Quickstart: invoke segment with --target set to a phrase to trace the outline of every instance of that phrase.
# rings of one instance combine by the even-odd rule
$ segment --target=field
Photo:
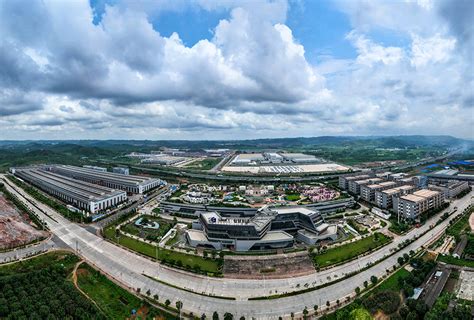
[[[380,284],[374,291],[374,292],[378,291],[391,290],[399,292],[402,288],[403,289],[400,285],[399,279],[401,278],[405,278],[410,275],[410,272],[405,269],[406,268],[401,268]]]
[[[170,315],[166,315],[162,312],[152,307],[134,295],[115,284],[99,272],[89,266],[84,264],[79,267],[77,271],[77,283],[80,289],[86,293],[88,297],[95,301],[101,310],[106,314],[108,319],[126,319],[131,317],[133,309],[137,311],[137,317],[134,319],[175,319]]]
[[[340,263],[351,259],[357,256],[367,252],[380,246],[387,244],[392,239],[380,233],[375,233],[375,234],[351,243],[345,244],[328,250],[320,254],[314,255],[314,260],[319,267],[326,267],[331,265]]]
[[[222,159],[223,158],[205,158],[207,159],[198,160],[193,162],[188,165],[184,166],[185,169],[204,170],[209,170],[211,169],[219,163]]]
[[[113,225],[105,229],[104,234],[105,238],[117,243],[139,253],[159,260],[165,263],[185,268],[190,271],[202,272],[214,275],[220,273],[220,269],[219,262],[212,259],[183,253],[165,249],[156,247],[150,244],[139,241],[126,236],[122,235],[117,239],[115,236],[115,226]]]

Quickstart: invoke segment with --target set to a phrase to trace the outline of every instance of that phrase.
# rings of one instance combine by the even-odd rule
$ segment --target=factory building
[[[83,168],[86,168],[102,172],[107,172],[107,168],[103,167],[95,166],[87,165],[83,165]]]
[[[129,168],[125,167],[114,167],[112,172],[114,173],[126,175],[129,175]]]
[[[451,169],[444,169],[446,170],[441,170],[433,173],[427,174],[430,183],[434,181],[437,182],[445,182],[450,180],[463,181],[467,181],[470,185],[474,185],[474,174],[466,173],[461,173],[457,170]]]
[[[439,191],[443,193],[445,198],[448,199],[452,199],[459,195],[461,193],[465,191],[470,189],[469,183],[466,181],[464,181],[449,180],[446,182],[433,182],[433,184],[429,184],[429,189]]]
[[[116,173],[104,172],[100,172],[95,170],[73,166],[65,165],[55,165],[47,167],[49,171],[65,176],[115,189],[125,190],[129,193],[133,193],[140,194],[145,193],[150,190],[163,184],[163,181],[159,179],[145,177],[132,175],[125,175]]]
[[[387,182],[383,182],[376,184],[372,184],[362,185],[360,189],[361,189],[361,198],[368,202],[374,202],[375,200],[375,193],[378,191],[382,191],[388,189],[393,188],[397,186],[397,183],[392,181],[385,181]]]
[[[88,211],[93,214],[114,207],[128,199],[125,191],[112,189],[102,186],[74,179],[50,172],[40,168],[16,168],[15,175],[28,182],[49,194],[54,196],[78,209]]]
[[[361,180],[370,178],[370,176],[368,175],[355,175],[350,176],[339,176],[339,188],[343,190],[348,190],[350,181]]]
[[[281,156],[286,160],[293,163],[309,163],[316,162],[318,159],[314,156],[301,153],[281,153]]]
[[[398,197],[409,194],[415,190],[415,187],[411,185],[404,185],[399,187],[383,190],[375,192],[375,203],[377,207],[384,209],[393,209],[393,198]]]
[[[224,217],[216,211],[201,212],[199,216],[199,223],[193,224],[193,229],[188,231],[186,235],[189,244],[194,247],[199,246],[212,247],[219,250],[225,248],[242,251],[285,248],[293,245],[295,237],[302,241],[312,244],[322,240],[333,240],[337,239],[338,226],[326,224],[318,211],[311,210],[303,207],[276,209],[261,208],[256,215],[250,218],[240,217]]]
[[[444,201],[444,197],[443,193],[436,191],[426,189],[422,189],[411,194],[405,195],[394,199],[397,210],[398,215],[407,219],[416,219],[420,217],[420,215],[429,210],[438,208],[443,205]]]
[[[235,156],[231,162],[232,165],[254,165],[264,160],[264,156],[260,153],[248,153],[246,154],[239,154]]]

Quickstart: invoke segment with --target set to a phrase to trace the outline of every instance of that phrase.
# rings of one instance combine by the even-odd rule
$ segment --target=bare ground
[[[261,256],[226,256],[224,260],[223,272],[225,277],[230,278],[253,279],[287,278],[289,276],[299,276],[309,274],[314,272],[314,266],[307,252],[302,252],[284,254]]]
[[[23,214],[9,201],[0,192],[0,249],[6,249],[21,246],[32,242],[40,238],[49,236],[47,232],[35,229],[35,228],[27,215]]]

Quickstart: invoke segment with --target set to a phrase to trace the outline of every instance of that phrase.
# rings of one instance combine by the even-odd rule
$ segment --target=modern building
[[[416,219],[420,217],[423,213],[429,210],[438,208],[443,205],[444,201],[444,197],[443,193],[436,191],[426,189],[422,189],[415,192],[411,194],[405,195],[394,199],[397,210],[398,215],[407,219]]]
[[[67,165],[53,165],[47,166],[47,170],[61,175],[88,182],[108,187],[110,188],[124,190],[130,193],[135,193],[140,194],[145,193],[150,190],[164,184],[163,180],[152,178],[133,175],[125,175],[116,173],[102,172],[90,169]]]
[[[408,194],[415,191],[415,187],[411,185],[404,185],[399,187],[378,191],[375,192],[375,203],[377,207],[384,209],[393,209],[393,198]]]
[[[446,182],[437,182],[439,183],[433,182],[433,184],[428,184],[428,188],[434,190],[439,191],[443,193],[446,199],[450,199],[454,198],[466,190],[470,189],[469,183],[466,181],[449,180]]]
[[[279,154],[274,152],[266,152],[268,153],[264,153],[264,156],[267,161],[271,163],[280,163],[283,161],[283,157]]]
[[[339,188],[343,190],[348,190],[349,186],[349,182],[352,181],[358,180],[362,180],[370,178],[370,176],[368,175],[352,175],[350,176],[339,176]]]
[[[260,153],[242,153],[244,154],[239,154],[234,157],[231,162],[232,165],[256,165],[258,161],[259,162],[265,160],[264,156]]]
[[[397,183],[392,181],[385,181],[387,182],[383,182],[376,184],[361,185],[361,198],[368,202],[374,202],[375,200],[375,195],[377,191],[382,191],[388,189],[393,188],[397,186]]]
[[[249,218],[243,217],[225,217],[217,212],[201,212],[199,216],[199,223],[192,224],[194,229],[187,232],[187,239],[189,244],[194,247],[199,246],[208,246],[219,250],[225,248],[240,251],[286,248],[293,245],[295,238],[311,244],[323,240],[333,240],[337,238],[338,230],[337,226],[325,223],[319,212],[302,207],[277,208],[275,209],[263,208],[254,216]]]
[[[318,160],[314,155],[310,155],[301,153],[281,153],[280,155],[287,161],[294,163],[308,163],[317,162]]]
[[[129,168],[125,167],[114,167],[112,172],[114,173],[126,175],[129,175]]]
[[[359,195],[361,191],[361,187],[364,185],[376,184],[383,181],[383,179],[379,178],[370,178],[366,179],[358,180],[353,180],[349,181],[349,187],[348,189],[350,193],[357,195]]]
[[[78,180],[57,174],[51,172],[40,168],[16,168],[15,175],[39,188],[47,193],[52,195],[69,204],[76,208],[87,211],[93,214],[112,208],[127,200],[127,195],[125,191],[112,189],[102,186]]]

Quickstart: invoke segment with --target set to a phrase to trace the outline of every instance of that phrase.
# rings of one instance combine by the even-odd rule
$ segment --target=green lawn
[[[197,269],[205,273],[220,274],[219,262],[212,259],[178,252],[161,248],[157,251],[155,246],[137,240],[123,235],[119,236],[119,242],[115,237],[115,226],[112,226],[105,229],[104,236],[108,239],[139,253],[153,258],[157,258],[161,261],[178,266],[183,267],[191,271]]]
[[[474,260],[460,259],[455,258],[449,255],[445,256],[439,255],[436,261],[443,262],[454,265],[469,267],[474,268]]]
[[[296,201],[300,199],[300,194],[287,194],[285,197],[286,200],[289,201]]]
[[[469,218],[471,214],[472,210],[469,210],[471,211],[466,214],[465,214],[458,220],[452,225],[447,229],[447,234],[453,236],[458,237],[465,230],[469,227]]]
[[[346,261],[373,249],[386,244],[392,239],[380,233],[376,233],[378,238],[379,239],[375,240],[375,234],[351,243],[346,244],[338,247],[327,250],[327,251],[317,255],[313,258],[319,267],[325,267]]]
[[[176,318],[148,305],[134,295],[114,283],[88,265],[82,264],[78,270],[78,274],[77,278],[79,287],[93,300],[97,303],[99,307],[109,319],[126,319],[130,317],[133,309],[137,311],[142,307],[147,310],[146,317],[142,314],[134,319],[152,319],[155,317],[160,316],[166,319],[174,319]]]
[[[374,288],[374,292],[380,291],[391,290],[399,292],[402,289],[399,284],[398,279],[401,278],[407,277],[411,273],[404,268],[402,268],[400,269],[385,280],[375,289]]]

